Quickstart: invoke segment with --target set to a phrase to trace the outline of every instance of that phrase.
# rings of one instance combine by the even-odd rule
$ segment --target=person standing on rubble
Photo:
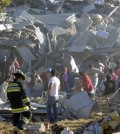
[[[38,84],[39,83],[43,83],[41,77],[37,74],[36,70],[32,70],[31,74],[29,78],[29,81],[27,81],[27,93],[28,97],[35,97],[39,96],[39,91],[34,90],[34,86]],[[39,89],[38,88],[38,90],[39,90]]]
[[[31,118],[31,112],[30,108],[31,110],[30,102],[26,95],[26,93],[23,87],[22,81],[24,81],[26,77],[25,77],[24,73],[20,70],[15,73],[13,73],[14,77],[15,77],[13,81],[13,82],[10,83],[7,89],[7,95],[8,99],[10,102],[11,107],[13,115],[13,127],[14,125],[16,129],[17,128],[21,130],[27,129],[26,128],[26,126],[29,122]]]
[[[120,60],[117,60],[116,63],[116,65],[114,69],[116,75],[119,76],[120,74]]]
[[[20,68],[20,65],[18,61],[17,57],[15,57],[13,62],[14,62],[15,67],[16,71]]]
[[[101,62],[98,58],[96,61],[96,68],[97,68],[102,71],[104,71],[105,65],[102,63]]]
[[[48,93],[47,91],[48,96],[47,103],[47,110],[48,118],[51,123],[53,123],[57,121],[57,104],[58,96],[58,92],[60,88],[60,81],[56,76],[57,73],[56,70],[52,69],[50,75],[51,77],[48,84]],[[53,108],[53,113],[52,111]]]
[[[109,75],[106,76],[106,81],[103,82],[104,86],[105,90],[104,88],[103,95],[108,95],[115,92],[115,81],[111,79],[111,76]]]
[[[98,83],[97,87],[98,89],[98,93],[101,94],[102,90],[102,88],[103,82],[105,78],[105,74],[103,73],[102,73],[98,75]],[[96,61],[96,68],[97,68],[102,71],[104,72],[105,66],[102,62],[101,64],[101,62],[98,58]]]
[[[9,67],[9,74],[11,75],[16,72],[14,63],[15,62],[11,61]]]
[[[6,80],[6,76],[9,74],[9,70],[8,65],[9,67],[8,61],[6,56],[4,56],[0,62],[0,81],[1,79],[0,84],[4,81],[5,78]]]
[[[12,79],[11,75],[7,75],[5,80],[4,81],[0,86],[0,97],[2,101],[6,102],[8,98],[7,97],[7,91],[8,85],[12,80]]]
[[[14,76],[12,74],[16,72],[19,68],[20,67],[17,61],[17,60],[16,56],[14,59],[9,62],[8,69],[9,70],[8,73],[9,75]]]
[[[94,67],[93,64],[90,64],[88,70],[87,68],[86,72],[90,78],[94,87],[94,92],[96,93],[98,82],[98,76],[99,74],[103,74],[104,72]]]
[[[111,78],[111,80],[115,81],[118,77],[115,73],[113,69],[109,69],[109,74]]]
[[[87,92],[91,99],[94,95],[94,88],[92,82],[90,78],[87,74],[82,71],[79,72],[80,81],[81,81],[80,85],[80,89],[82,89]]]
[[[105,65],[104,72],[106,76],[109,74],[110,64],[110,62],[108,61],[104,63],[106,64]]]
[[[71,71],[69,71],[71,70],[66,67],[64,67],[64,71],[65,72],[61,73],[61,86],[63,87],[61,87],[63,91],[66,91],[68,93],[72,93],[72,89],[74,88],[75,82],[75,73]]]

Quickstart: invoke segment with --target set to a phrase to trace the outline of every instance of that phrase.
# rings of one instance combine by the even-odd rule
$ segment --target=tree
[[[12,0],[0,0],[0,12],[2,12],[5,8],[5,7],[9,6],[12,2]]]

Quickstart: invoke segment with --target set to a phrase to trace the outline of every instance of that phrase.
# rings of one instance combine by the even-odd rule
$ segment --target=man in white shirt
[[[87,68],[86,72],[89,76],[91,80],[94,87],[94,93],[96,93],[96,89],[98,84],[98,77],[100,74],[104,74],[104,72],[99,69],[95,68],[92,63],[91,65],[90,63],[88,70]]]
[[[56,122],[57,118],[57,107],[58,93],[60,86],[60,81],[56,76],[56,70],[51,70],[51,74],[50,72],[51,77],[48,84],[48,92],[46,93],[48,93],[47,108],[47,112],[49,121],[52,123]]]
[[[96,66],[99,70],[104,71],[105,65],[102,63],[101,62],[98,58],[96,61],[97,65],[98,66]]]

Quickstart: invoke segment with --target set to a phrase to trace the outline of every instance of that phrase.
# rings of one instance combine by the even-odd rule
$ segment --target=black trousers
[[[24,126],[26,126],[29,122],[32,117],[32,115],[31,111],[24,111],[26,112],[18,113],[13,113],[13,126],[17,126],[18,128],[22,130],[23,128],[24,130]]]

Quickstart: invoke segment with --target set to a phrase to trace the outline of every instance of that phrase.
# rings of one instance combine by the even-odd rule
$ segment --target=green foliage
[[[12,0],[0,0],[0,12],[2,12],[3,11],[5,7],[9,6],[12,2]]]

